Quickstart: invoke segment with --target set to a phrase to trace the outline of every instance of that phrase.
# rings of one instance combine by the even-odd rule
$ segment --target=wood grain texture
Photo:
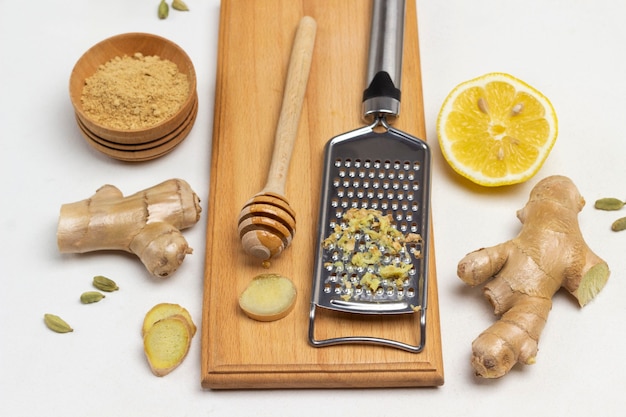
[[[204,388],[219,389],[392,387],[438,386],[444,382],[433,240],[431,238],[426,347],[417,354],[381,346],[348,345],[313,348],[308,343],[308,326],[324,145],[334,136],[361,126],[361,97],[365,81],[370,22],[370,3],[362,0],[223,0],[221,6],[213,143],[211,162],[203,309],[201,382]],[[263,186],[272,154],[273,138],[278,118],[289,55],[297,24],[304,14],[315,18],[318,26],[313,62],[285,193],[297,216],[296,234],[291,246],[265,269],[260,262],[244,253],[237,234],[237,219],[242,205]],[[284,274],[294,280],[299,295],[293,312],[279,321],[263,323],[250,320],[238,309],[238,296],[254,276],[267,272]],[[317,339],[341,335],[371,335],[397,339],[414,344],[419,341],[417,315],[395,317],[365,316],[318,310],[316,321]],[[408,0],[404,51],[401,116],[393,125],[417,137],[425,137],[415,0]]]

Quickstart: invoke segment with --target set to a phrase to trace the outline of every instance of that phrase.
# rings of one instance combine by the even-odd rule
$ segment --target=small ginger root
[[[472,342],[472,365],[477,375],[486,378],[498,378],[506,375],[516,363],[534,364],[538,349],[538,341],[552,306],[552,297],[562,287],[571,293],[582,308],[599,293],[606,283],[610,273],[607,263],[590,250],[583,238],[578,223],[578,214],[583,208],[585,201],[572,181],[565,176],[550,176],[539,182],[533,189],[525,207],[517,212],[517,216],[523,225],[517,237],[504,243],[469,253],[458,264],[458,276],[467,284],[473,287],[493,279],[484,286],[484,295],[494,308],[494,313],[501,318]]]
[[[82,253],[103,250],[122,250],[136,254],[153,276],[164,278],[170,276],[182,263],[186,255],[193,252],[180,231],[193,225],[199,220],[201,209],[198,197],[186,181],[179,179],[171,179],[152,187],[125,197],[119,189],[111,185],[105,185],[98,189],[92,197],[81,201],[62,205],[57,228],[57,243],[61,253]]]

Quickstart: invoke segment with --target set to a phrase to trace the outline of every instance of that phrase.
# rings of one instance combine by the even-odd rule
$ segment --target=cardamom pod
[[[63,333],[74,332],[70,325],[58,316],[53,314],[44,314],[44,322],[47,327],[51,330],[58,333]]]
[[[173,0],[172,3],[172,8],[179,11],[189,11],[189,9],[185,2],[182,0]]]
[[[619,199],[615,198],[601,198],[595,202],[594,206],[596,209],[610,211],[620,210],[626,203]]]
[[[611,229],[614,231],[619,231],[626,230],[626,217],[623,217],[616,220],[612,223]]]
[[[99,275],[93,277],[93,286],[99,290],[107,292],[112,292],[120,289],[118,286],[113,280],[103,276]]]
[[[161,1],[158,8],[158,15],[159,19],[165,19],[168,17],[169,13],[169,7],[165,0],[161,0]]]
[[[89,304],[97,302],[105,298],[105,295],[97,291],[88,291],[81,294],[80,299],[81,303],[85,304]]]

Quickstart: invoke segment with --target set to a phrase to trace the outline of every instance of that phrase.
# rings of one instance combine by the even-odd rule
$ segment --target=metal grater
[[[374,121],[369,125],[335,137],[326,146],[318,226],[317,250],[314,271],[314,282],[310,313],[309,342],[317,347],[347,343],[370,343],[390,346],[419,353],[424,347],[426,316],[430,195],[430,150],[425,142],[390,126],[388,122],[399,114],[399,88],[405,6],[403,0],[374,0],[368,80],[372,81],[364,93],[363,113]],[[368,336],[353,336],[319,340],[315,339],[315,314],[318,307],[349,313],[366,314],[419,314],[419,345],[412,345],[398,341]],[[400,252],[389,254],[381,247],[380,261],[369,265],[355,265],[351,260],[354,255],[378,244],[367,235],[357,233],[352,236],[355,242],[354,249],[347,249],[335,244],[324,245],[325,240],[335,233],[343,233],[349,227],[344,221],[344,216],[349,209],[374,209],[391,216],[394,227],[404,235],[418,234],[422,240],[406,243]],[[412,266],[405,280],[383,279],[375,289],[360,282],[367,273],[378,276],[379,270],[387,265]],[[384,54],[384,48],[393,50]]]

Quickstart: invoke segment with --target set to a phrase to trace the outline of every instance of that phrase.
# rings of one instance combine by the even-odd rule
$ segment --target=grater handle
[[[400,111],[402,58],[403,50],[404,28],[405,12],[406,14],[405,0],[374,0],[373,3],[367,77],[367,86],[363,94],[362,109],[364,118],[368,120],[374,118],[397,117]]]
[[[284,196],[288,170],[295,140],[297,136],[298,127],[306,91],[316,35],[316,22],[311,16],[304,16],[300,22],[295,37],[290,58],[280,114],[275,134],[273,154],[265,186],[259,194],[268,193],[273,193]]]

